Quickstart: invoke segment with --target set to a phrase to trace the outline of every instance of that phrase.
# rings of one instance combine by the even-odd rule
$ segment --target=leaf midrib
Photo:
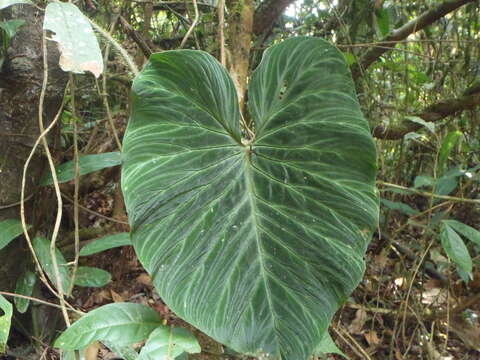
[[[245,180],[247,192],[252,213],[252,219],[255,232],[255,239],[257,247],[261,276],[264,284],[267,301],[270,311],[275,339],[277,343],[277,349],[279,346],[279,341],[276,329],[276,319],[271,295],[268,284],[268,277],[265,265],[261,241],[258,230],[260,226],[257,224],[260,222],[257,216],[257,208],[254,183],[252,175],[252,167],[248,152],[245,152],[245,156],[244,160],[245,164]]]

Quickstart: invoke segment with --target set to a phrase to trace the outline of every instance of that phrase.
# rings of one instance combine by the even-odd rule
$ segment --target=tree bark
[[[43,18],[38,10],[31,6],[25,5],[15,5],[1,12],[6,19],[24,19],[25,23],[13,39],[7,53],[7,57],[0,74],[0,214],[0,220],[12,218],[19,218],[19,205],[12,205],[20,201],[21,183],[24,164],[39,133],[38,122],[38,106],[43,77],[43,62],[41,45],[42,25]],[[25,241],[19,238],[0,252],[0,290],[12,290],[16,279],[29,258]],[[58,64],[59,55],[56,45],[50,44],[48,49],[49,79],[44,109],[46,121],[51,121],[58,110],[62,100],[67,79],[67,74],[60,70]],[[44,167],[44,163],[38,154],[31,163],[26,181],[26,195],[32,193]]]
[[[227,6],[229,10],[228,29],[228,38],[230,54],[229,65],[229,70],[237,89],[237,93],[241,110],[243,111],[245,103],[245,95],[246,91],[249,67],[249,59],[250,55],[253,29],[254,9],[254,5],[253,0],[227,0]]]
[[[278,19],[288,6],[295,2],[295,0],[266,0],[261,3],[255,12],[254,19],[254,26],[253,30],[255,35],[259,36],[265,33],[269,33],[272,29]]]

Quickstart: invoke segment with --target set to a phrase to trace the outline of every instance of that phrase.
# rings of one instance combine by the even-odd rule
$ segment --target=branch
[[[184,13],[187,9],[188,4],[184,1],[164,1],[166,2],[157,3],[153,4],[153,10],[162,11],[170,11],[172,10]],[[197,4],[198,8],[204,12],[208,12],[214,10],[215,8],[210,5],[206,4],[200,2],[200,3]],[[137,2],[144,2],[142,1],[134,1]]]
[[[473,109],[480,105],[480,83],[476,83],[465,91],[463,95],[457,98],[446,100],[433,104],[424,109],[421,113],[415,115],[426,121],[435,122],[440,120],[448,116],[467,110]],[[382,124],[375,127],[372,134],[377,138],[387,140],[397,140],[403,138],[404,135],[410,132],[418,130],[422,125],[409,121],[404,121],[399,124],[391,126],[385,128]]]
[[[280,16],[284,11],[290,4],[294,3],[295,0],[264,0],[258,7],[255,12],[254,19],[254,34],[258,36],[271,31],[275,23]]]
[[[352,67],[352,75],[354,79],[358,78],[361,74],[361,70],[366,69],[382,55],[396,46],[397,42],[405,39],[410,35],[423,29],[444,16],[449,13],[468,3],[479,1],[477,0],[447,0],[442,3],[426,11],[416,18],[405,24],[399,28],[394,30],[386,37],[382,41],[378,43],[378,47],[374,47],[361,56],[359,62]]]
[[[122,15],[119,18],[122,25],[127,33],[134,41],[139,47],[146,58],[148,59],[152,53],[152,51],[144,38],[136,31],[133,28]]]

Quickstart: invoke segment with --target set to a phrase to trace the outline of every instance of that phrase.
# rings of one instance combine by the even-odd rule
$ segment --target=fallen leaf
[[[380,339],[379,339],[377,334],[376,331],[369,331],[364,334],[364,336],[369,346],[374,347],[380,344]]]
[[[97,360],[98,358],[98,354],[101,347],[99,343],[97,342],[95,342],[91,344],[85,349],[85,360]]]
[[[136,279],[137,282],[146,286],[152,286],[152,284],[150,276],[146,273],[141,273]]]
[[[125,299],[120,295],[113,290],[110,290],[110,293],[112,298],[114,302],[125,302]]]
[[[356,312],[354,320],[351,323],[348,328],[349,333],[357,334],[361,333],[361,331],[367,319],[367,315],[366,311],[362,309],[358,309]]]

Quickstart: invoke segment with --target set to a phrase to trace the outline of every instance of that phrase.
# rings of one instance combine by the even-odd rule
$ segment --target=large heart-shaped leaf
[[[364,270],[364,253],[378,218],[378,202],[374,182],[376,172],[374,143],[357,101],[352,80],[343,56],[336,48],[321,39],[293,38],[269,49],[251,79],[249,87],[249,116],[244,120],[251,123],[256,137],[242,136],[240,114],[233,82],[218,62],[208,54],[192,50],[169,51],[153,55],[144,70],[133,82],[132,114],[124,140],[122,184],[132,230],[132,241],[139,259],[150,274],[161,297],[175,313],[219,341],[242,353],[292,360],[307,359],[322,338],[334,313],[360,281]]]

